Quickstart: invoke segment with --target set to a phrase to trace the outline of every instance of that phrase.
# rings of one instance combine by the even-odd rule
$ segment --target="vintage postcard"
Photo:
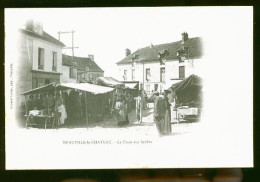
[[[114,169],[137,168],[166,168],[253,167],[253,7],[132,7],[124,8],[5,8],[5,86],[6,170],[34,169]]]

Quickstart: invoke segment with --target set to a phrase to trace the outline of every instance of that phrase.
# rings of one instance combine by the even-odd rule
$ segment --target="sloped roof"
[[[82,70],[86,70],[86,67],[90,68],[89,69],[89,71],[98,72],[105,72],[93,61],[92,60],[92,59],[84,57],[78,57],[74,56],[72,62],[72,56],[64,55],[63,53],[62,58],[62,64],[68,66],[76,66],[80,69]]]
[[[170,43],[155,45],[147,47],[141,48],[126,57],[117,63],[118,64],[123,64],[130,63],[132,62],[132,58],[136,55],[138,56],[137,60],[150,61],[159,61],[158,54],[158,52],[160,52],[164,50],[168,50],[169,54],[165,59],[168,60],[178,59],[177,55],[177,51],[181,49],[183,46],[187,46],[189,49],[189,57],[192,58],[200,58],[202,55],[202,41],[200,37],[194,37],[196,38],[191,38],[187,39],[183,45],[182,42],[183,41],[179,41]]]
[[[65,44],[53,37],[44,31],[43,30],[43,34],[42,36],[30,31],[24,29],[20,29],[19,31],[24,34],[27,35],[37,38],[50,42],[62,47],[65,47]]]

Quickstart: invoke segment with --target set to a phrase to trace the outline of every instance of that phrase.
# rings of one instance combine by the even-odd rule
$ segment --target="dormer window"
[[[158,59],[160,60],[160,64],[163,65],[165,64],[166,58],[168,55],[169,57],[169,51],[166,49],[163,50],[158,52]]]
[[[177,52],[176,54],[179,59],[179,62],[184,62],[184,60],[189,59],[189,52],[190,52],[188,47],[186,46],[182,46]]]

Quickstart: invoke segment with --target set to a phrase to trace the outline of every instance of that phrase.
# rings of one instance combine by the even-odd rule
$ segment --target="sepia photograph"
[[[16,170],[25,169],[113,169],[138,168],[243,167],[253,167],[253,11],[252,7],[134,7],[128,8],[5,8],[5,103],[6,115],[5,119],[6,139],[6,169]]]

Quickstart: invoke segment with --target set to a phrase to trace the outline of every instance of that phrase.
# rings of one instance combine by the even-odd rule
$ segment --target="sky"
[[[105,76],[113,76],[119,79],[117,72],[117,68],[115,63],[119,61],[125,57],[125,49],[128,48],[133,52],[140,48],[148,46],[152,43],[153,45],[178,41],[181,39],[181,32],[187,31],[190,37],[202,36],[203,32],[203,26],[200,26],[203,15],[203,11],[208,9],[186,8],[169,8],[93,8],[47,9],[9,9],[5,12],[8,14],[7,19],[14,22],[16,26],[23,27],[27,19],[34,19],[43,23],[43,30],[58,39],[58,31],[68,31],[75,30],[74,39],[74,46],[78,47],[75,51],[75,56],[86,57],[90,54],[94,55],[96,63],[105,71]],[[61,39],[69,48],[72,42],[71,34],[62,34]],[[71,55],[71,50],[65,50],[66,54]]]

